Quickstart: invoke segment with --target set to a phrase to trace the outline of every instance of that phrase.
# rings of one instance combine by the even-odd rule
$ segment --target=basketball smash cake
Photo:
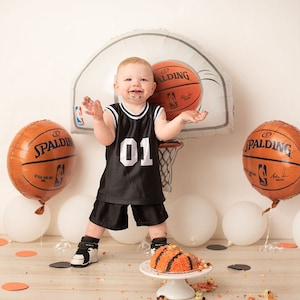
[[[159,247],[154,253],[151,257],[150,262],[150,267],[154,270],[158,272],[169,273],[182,273],[196,271],[201,271],[210,267],[211,264],[191,253],[185,252],[179,247],[177,245],[170,243],[170,244]]]

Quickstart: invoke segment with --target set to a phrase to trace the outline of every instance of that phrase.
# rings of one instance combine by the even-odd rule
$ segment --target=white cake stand
[[[183,273],[163,273],[154,271],[150,266],[150,261],[145,261],[141,263],[139,268],[142,273],[146,275],[154,278],[163,279],[167,280],[163,286],[158,289],[156,293],[157,297],[164,296],[171,300],[179,300],[190,299],[195,297],[195,291],[187,284],[186,279],[189,279],[201,276],[208,273],[212,270],[212,265],[208,268],[201,271],[195,271]]]

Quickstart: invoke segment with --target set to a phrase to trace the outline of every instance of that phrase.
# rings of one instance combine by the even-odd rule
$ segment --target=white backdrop
[[[300,55],[300,2],[296,0],[242,0],[207,0],[128,1],[72,0],[0,0],[0,98],[1,115],[0,154],[0,221],[7,203],[18,194],[7,175],[6,162],[7,150],[12,139],[23,126],[40,119],[49,119],[60,124],[70,131],[71,127],[70,106],[74,81],[81,70],[103,45],[114,37],[136,29],[163,29],[186,36],[199,43],[231,78],[235,108],[234,131],[231,135],[209,136],[186,140],[176,159],[173,169],[173,192],[167,195],[167,207],[171,206],[173,201],[187,193],[197,195],[210,201],[218,212],[218,226],[214,237],[223,237],[221,226],[222,215],[234,203],[241,200],[254,202],[263,208],[269,207],[271,202],[252,188],[244,175],[242,165],[242,147],[249,133],[263,122],[278,119],[300,128],[299,114],[300,100],[299,77]],[[76,175],[64,191],[48,202],[51,212],[51,223],[47,233],[58,234],[57,217],[61,205],[72,196],[80,194],[95,195],[104,165],[104,148],[90,135],[72,134],[78,150],[79,161]],[[300,196],[283,202],[273,211],[271,233],[272,238],[292,238],[292,221],[300,207]],[[3,223],[0,223],[0,233],[4,233]]]

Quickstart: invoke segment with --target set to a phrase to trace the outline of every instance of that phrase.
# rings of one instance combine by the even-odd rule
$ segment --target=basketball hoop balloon
[[[249,181],[255,189],[263,195],[267,197],[273,202],[271,207],[275,208],[281,200],[285,200],[300,194],[300,132],[297,128],[282,121],[271,121],[262,124],[255,129],[248,137],[243,148],[243,163],[244,171]],[[270,207],[263,212],[270,211]]]
[[[73,89],[72,109],[73,113],[72,132],[87,134],[93,132],[92,118],[84,113],[82,102],[84,96],[89,95],[93,98],[100,98],[104,108],[113,102],[118,103],[119,99],[114,93],[113,84],[118,64],[127,57],[139,56],[145,59],[152,65],[157,85],[156,91],[150,101],[158,103],[165,108],[169,120],[175,116],[183,110],[193,109],[209,111],[209,115],[204,122],[186,124],[176,139],[194,138],[201,136],[231,133],[233,128],[233,104],[231,80],[213,60],[206,54],[198,43],[187,37],[164,30],[134,30],[111,40],[99,50],[87,65],[83,67],[75,81]]]
[[[56,123],[48,120],[40,120],[32,123],[26,126],[19,131],[14,138],[9,148],[7,158],[7,166],[9,175],[12,182],[18,191],[26,197],[30,199],[38,200],[42,205],[41,209],[36,210],[37,215],[44,213],[44,205],[49,199],[59,193],[70,181],[73,174],[76,162],[76,153],[74,144],[71,137],[65,129]]]

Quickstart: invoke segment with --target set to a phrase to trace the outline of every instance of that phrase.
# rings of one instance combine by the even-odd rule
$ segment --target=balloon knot
[[[277,207],[277,206],[280,201],[281,200],[273,200],[272,207],[273,208]]]
[[[35,214],[40,215],[42,215],[44,213],[45,207],[44,209],[45,204],[46,203],[40,200],[39,201],[42,205],[42,206],[38,208],[35,212]]]
[[[265,209],[262,213],[262,215],[263,215],[271,210],[271,208],[269,208]]]
[[[268,208],[262,212],[262,216],[263,215],[267,212],[268,212],[272,209],[277,207],[277,206],[280,201],[281,200],[276,199],[278,200],[272,200],[273,202],[270,208]]]

